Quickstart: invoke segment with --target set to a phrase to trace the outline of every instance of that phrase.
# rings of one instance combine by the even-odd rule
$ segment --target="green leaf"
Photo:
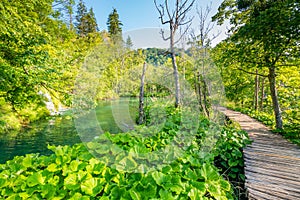
[[[151,174],[153,178],[157,184],[158,185],[162,186],[166,183],[171,181],[171,177],[170,175],[166,175],[161,172],[156,171]]]
[[[95,164],[93,169],[93,173],[96,174],[101,174],[105,168],[105,164],[101,163],[97,163],[99,164]]]
[[[220,176],[219,175],[215,168],[210,164],[206,163],[205,163],[202,168],[201,171],[201,175],[207,180],[218,180]]]
[[[36,185],[43,185],[45,180],[45,179],[40,172],[35,172],[30,176],[28,177],[27,181],[27,185],[30,187],[32,187]]]
[[[48,171],[51,172],[55,172],[59,170],[57,167],[57,164],[53,163],[51,163],[47,168]]]
[[[194,188],[193,188],[189,191],[188,196],[189,196],[191,200],[201,200],[202,198],[202,192],[201,192],[198,190]]]
[[[78,166],[83,162],[76,160],[72,160],[74,161],[71,161],[70,165],[70,169],[74,172],[78,171]]]
[[[65,178],[64,183],[65,187],[68,189],[72,190],[76,190],[81,186],[78,183],[77,174],[70,174]]]
[[[57,188],[55,186],[48,184],[46,185],[44,185],[41,187],[42,191],[41,196],[44,198],[48,199],[52,199],[55,195]]]
[[[105,184],[105,179],[101,178],[90,178],[81,183],[81,190],[88,195],[95,196],[102,191],[103,187],[104,182]]]
[[[80,193],[76,193],[69,199],[72,200],[89,200],[91,199],[87,196],[84,196]]]
[[[206,183],[207,190],[209,191],[212,196],[217,196],[221,195],[221,190],[220,186],[219,181],[208,181],[210,182]]]
[[[171,193],[170,193],[166,190],[161,189],[159,192],[159,196],[160,194],[161,199],[166,200],[174,200],[174,198]]]
[[[23,193],[19,193],[19,196],[23,199],[29,199],[30,195],[26,192],[21,192]]]
[[[130,195],[133,200],[142,200],[141,196],[138,191],[134,190],[135,189],[130,189],[129,191]]]
[[[230,191],[231,189],[230,183],[228,181],[221,179],[220,182],[221,188],[226,191]]]
[[[119,161],[120,162],[116,165],[116,169],[120,171],[131,171],[136,169],[137,167],[137,163],[130,157],[128,156],[126,157]]]
[[[184,179],[185,178],[188,180],[197,180],[199,178],[196,172],[193,170],[189,168],[188,167],[185,171]]]
[[[55,175],[54,177],[50,177],[48,181],[48,183],[54,185],[55,186],[59,183],[60,179],[59,176]]]
[[[6,198],[6,200],[19,200],[20,198],[18,194],[14,194]]]
[[[6,187],[7,183],[6,185],[7,181],[8,180],[1,178],[0,179],[0,188],[2,188]]]
[[[22,162],[22,165],[26,167],[27,168],[32,166],[32,159],[31,155],[26,155]]]
[[[152,198],[156,197],[156,193],[157,189],[156,185],[149,183],[147,185],[143,186],[140,183],[136,188],[138,192],[139,190],[139,192],[143,198],[144,197]]]
[[[100,154],[108,154],[110,152],[112,145],[103,144],[105,145],[101,144],[97,144],[99,145],[97,146],[95,151]]]
[[[206,191],[206,187],[204,182],[202,182],[192,181],[191,184],[193,186],[197,189],[198,194],[203,195],[204,195]]]

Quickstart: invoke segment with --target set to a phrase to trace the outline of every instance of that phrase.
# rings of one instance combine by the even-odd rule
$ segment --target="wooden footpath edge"
[[[248,198],[251,199],[283,200],[281,199],[290,200],[300,200],[300,148],[296,145],[291,143],[278,134],[272,133],[268,127],[248,116],[239,112],[233,111],[223,107],[217,107],[217,109],[230,119],[240,124],[242,130],[246,131],[253,142],[243,149],[245,168],[245,174],[246,178],[245,183]]]

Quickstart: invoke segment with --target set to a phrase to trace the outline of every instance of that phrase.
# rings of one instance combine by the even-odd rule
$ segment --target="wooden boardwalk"
[[[300,148],[296,145],[292,144],[279,135],[273,133],[264,125],[246,115],[221,107],[217,108],[226,115],[230,119],[239,123],[242,129],[248,132],[249,136],[254,142],[243,150],[245,159],[245,172],[246,178],[245,185],[249,199],[260,199],[277,200],[281,199],[290,200],[300,200]]]

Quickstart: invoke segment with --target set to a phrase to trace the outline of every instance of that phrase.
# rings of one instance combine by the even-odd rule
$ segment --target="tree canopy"
[[[244,71],[248,68],[267,69],[264,75],[268,77],[274,112],[276,120],[276,127],[281,130],[283,126],[282,121],[281,110],[278,98],[276,84],[276,72],[280,67],[296,66],[299,61],[296,57],[299,57],[299,33],[300,27],[299,4],[296,0],[272,1],[245,1],[241,0],[235,1],[231,1],[225,0],[219,8],[219,12],[213,18],[222,24],[226,18],[231,20],[230,21],[233,26],[231,30],[232,34],[230,38],[232,48],[225,51],[230,52],[230,56],[229,58],[241,64]]]

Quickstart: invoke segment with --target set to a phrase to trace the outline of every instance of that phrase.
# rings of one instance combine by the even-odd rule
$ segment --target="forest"
[[[133,49],[134,40],[122,36],[124,25],[116,8],[112,9],[106,20],[107,29],[100,32],[93,8],[89,8],[83,0],[0,0],[0,138],[13,138],[35,124],[49,120],[66,118],[73,124],[82,142],[72,145],[45,144],[52,154],[29,153],[18,155],[0,164],[0,199],[154,199],[189,199],[193,200],[208,199],[245,199],[243,148],[251,142],[246,132],[241,130],[237,124],[227,120],[217,110],[216,106],[223,106],[246,114],[265,124],[274,132],[300,146],[300,3],[296,0],[223,0],[216,13],[211,13],[211,6],[198,7],[196,0],[154,0],[156,18],[167,31],[161,31],[161,37],[170,42],[170,48],[157,48]],[[135,124],[123,123],[127,131],[118,133],[100,130],[94,110],[104,103],[124,98],[135,99],[130,107]],[[210,33],[214,28],[228,22],[227,38],[215,45],[211,42],[218,36]],[[197,18],[197,30],[190,29]],[[50,98],[53,106],[50,110],[47,104]],[[191,16],[191,10],[197,9],[196,16]]]

